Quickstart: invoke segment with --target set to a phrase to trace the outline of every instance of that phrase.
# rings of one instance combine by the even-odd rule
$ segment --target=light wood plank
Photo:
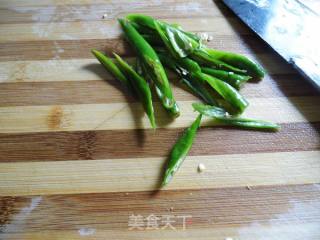
[[[115,159],[83,161],[34,162],[30,163],[0,163],[0,195],[5,196],[33,195],[46,194],[68,194],[75,193],[149,191],[157,189],[161,178],[161,170],[166,162],[164,158],[136,158],[131,159]],[[192,189],[271,185],[299,184],[316,183],[320,181],[320,151],[311,151],[307,152],[290,152],[247,154],[241,154],[206,156],[189,156],[170,184],[164,189]],[[197,167],[199,163],[203,163],[207,169],[201,174],[197,173]]]
[[[110,20],[68,22],[32,23],[10,24],[1,24],[0,33],[0,42],[21,41],[50,40],[64,40],[87,39],[95,38],[96,39],[117,38],[121,35],[122,31],[116,19]],[[236,19],[228,19],[216,17],[217,18],[211,18],[179,19],[178,23],[187,31],[198,31],[196,32],[207,31],[212,32],[212,34],[228,35],[247,34],[251,33]],[[166,18],[162,20],[170,23],[177,22],[177,19]],[[231,24],[235,26],[238,30],[234,30]],[[128,13],[123,13],[122,16],[124,16]]]
[[[32,106],[0,107],[0,133],[46,132],[51,131],[104,130],[151,128],[146,116],[139,118],[144,115],[142,107],[140,103],[134,103],[130,104],[124,103],[112,103],[108,104],[86,104],[72,105],[50,106]],[[279,123],[304,122],[315,122],[320,120],[320,113],[317,105],[313,104],[319,101],[320,97],[295,97],[289,98],[258,98],[248,99],[250,105],[242,116],[267,120]],[[181,116],[174,121],[170,123],[170,119],[159,103],[155,103],[157,124],[161,127],[172,128],[185,127],[190,125],[197,115],[193,110],[191,105],[194,101],[180,101],[179,104],[181,112]],[[208,118],[201,122],[203,126],[210,126],[217,124]]]
[[[1,7],[2,6],[7,8],[14,7],[35,7],[52,6],[75,5],[80,5],[78,6],[92,4],[94,5],[99,4],[125,5],[126,4],[130,6],[130,2],[129,4],[127,0],[45,0],[41,1],[15,0],[0,0]],[[154,1],[146,0],[142,0],[138,2],[135,2],[135,6],[143,5],[152,6],[156,6],[160,4],[169,4],[191,2],[193,1],[179,0],[166,0]],[[204,3],[212,3],[212,1],[208,0],[197,0],[197,2]],[[220,11],[217,8],[213,8],[216,12]]]
[[[212,17],[219,17],[223,16],[222,12],[218,9],[212,1],[208,0],[200,0],[196,1],[186,0],[164,0],[162,1],[138,1],[106,1],[87,3],[79,1],[67,3],[64,1],[57,4],[45,4],[41,1],[42,6],[36,6],[37,4],[26,6],[22,6],[16,5],[6,6],[6,3],[2,3],[1,7],[7,6],[4,8],[0,8],[0,23],[17,23],[40,22],[87,21],[102,19],[103,14],[107,14],[106,19],[115,19],[124,12],[137,13],[143,13],[158,18],[177,18],[177,12],[179,12],[179,18]],[[221,2],[218,6],[223,5]],[[210,11],[206,11],[210,8]]]
[[[139,103],[127,103],[119,91],[109,84],[106,92],[109,96],[100,101],[99,96],[90,97],[105,79],[111,78],[90,54],[89,49],[95,47],[107,52],[116,51],[127,57],[134,56],[120,38],[121,31],[115,19],[131,12],[143,12],[167,21],[179,23],[189,31],[207,32],[214,36],[216,42],[209,42],[210,46],[235,52],[247,53],[263,65],[270,74],[296,73],[277,56],[271,54],[269,48],[261,48],[253,34],[218,0],[167,0],[134,2],[125,0],[45,0],[41,1],[19,0],[0,0],[0,88],[4,86],[2,98],[9,94],[24,96],[16,99],[7,98],[0,107],[0,194],[0,202],[0,239],[7,239],[146,239],[217,239],[261,240],[278,238],[282,240],[319,239],[319,195],[320,169],[319,128],[320,114],[316,106],[320,99],[317,94],[298,84],[290,83],[291,77],[279,81],[267,78],[264,83],[242,91],[252,104],[245,115],[282,123],[283,131],[274,134],[267,133],[208,128],[200,130],[195,145],[171,184],[163,191],[154,194],[153,190],[157,189],[167,153],[177,136],[196,116],[190,105],[194,98],[188,98],[173,87],[182,109],[182,116],[169,125],[167,115],[156,105],[161,128],[152,133],[147,119],[137,120],[144,114]],[[128,231],[127,221],[130,214],[172,213],[179,215],[190,212],[194,220],[185,231]],[[78,99],[70,100],[61,96],[79,89]],[[206,172],[197,173],[198,163],[206,164]],[[144,144],[135,140],[147,134]],[[44,91],[35,95],[27,90]],[[246,143],[237,146],[233,139]],[[52,96],[51,100],[41,101],[45,96]],[[103,13],[108,13],[107,19],[101,19]],[[63,89],[63,84],[70,84],[69,88]],[[146,131],[135,131],[144,127]],[[212,124],[205,120],[204,125]]]
[[[83,81],[107,79],[111,77],[105,69],[94,58],[88,59],[75,59],[61,60],[58,56],[54,59],[50,60],[26,61],[16,61],[0,62],[0,84],[3,82],[35,82],[66,81]],[[249,57],[263,65],[263,66],[269,74],[294,73],[293,69],[281,59],[277,58],[270,54],[258,54],[256,55],[246,55]],[[129,62],[133,60],[130,57]],[[170,77],[173,77],[171,73]]]
[[[110,78],[110,75],[102,67],[98,65],[95,59],[74,59],[70,60],[59,60],[37,61],[27,61],[1,62],[0,67],[0,82],[24,82],[59,81],[64,81],[68,78],[68,81],[101,80],[101,76],[106,76]]]

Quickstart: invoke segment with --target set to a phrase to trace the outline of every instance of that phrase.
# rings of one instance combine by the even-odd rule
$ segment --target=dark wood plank
[[[8,227],[13,220],[23,208],[29,208],[32,203],[33,209],[23,219],[23,233],[51,230],[59,231],[68,230],[76,230],[80,227],[89,226],[96,229],[128,231],[128,221],[130,214],[139,215],[146,217],[152,214],[160,217],[164,215],[184,216],[189,215],[191,220],[187,222],[187,228],[192,229],[222,227],[236,227],[255,223],[264,224],[288,224],[311,223],[320,224],[320,212],[319,208],[320,200],[319,185],[314,184],[310,185],[274,186],[246,188],[232,188],[189,190],[177,190],[154,192],[145,192],[85,194],[20,197],[0,197],[0,204],[1,213],[0,220],[4,232],[8,234],[19,233],[20,229]],[[176,226],[181,229],[181,222],[178,222]],[[160,221],[160,227],[164,226]]]
[[[129,102],[137,101],[132,96],[118,81],[111,79],[110,75],[105,74],[102,78],[106,78],[106,81],[81,81],[37,82],[2,83],[0,90],[0,106],[24,106],[47,105],[90,104],[99,103],[111,103],[131,101]],[[249,83],[245,85],[241,92],[246,98],[261,98],[284,97],[309,96],[316,96],[320,93],[298,74],[276,74],[268,75],[264,80],[257,83]],[[178,83],[178,79],[173,74],[170,79],[174,88],[174,94],[177,101],[190,100],[198,101],[198,98],[191,94],[183,85]],[[154,96],[156,102],[158,97]]]
[[[50,40],[28,41],[16,41],[1,43],[0,46],[0,61],[45,60],[57,58],[58,55],[60,59],[71,59],[94,58],[90,51],[92,49],[96,49],[104,52],[110,56],[114,52],[120,55],[130,57],[135,55],[129,46],[121,39],[83,39],[81,40]],[[271,53],[272,51],[268,46],[261,41],[257,41],[256,37],[251,35],[232,36],[218,35],[214,35],[214,40],[206,44],[210,47],[233,52],[238,52],[244,54],[253,52],[257,54],[266,53]]]
[[[0,106],[21,106],[78,104],[103,103],[130,102],[137,101],[132,96],[117,80],[111,79],[109,75],[106,75],[107,80],[103,81],[82,81],[76,82],[72,81],[50,82],[34,82],[2,83],[0,90]],[[311,96],[316,96],[320,93],[298,74],[274,74],[267,76],[264,80],[257,83],[248,83],[241,89],[241,93],[247,98],[261,98],[284,97]],[[199,99],[193,95],[182,85],[178,83],[178,78],[172,75],[171,80],[174,90],[175,97],[178,101],[191,100],[198,101]],[[154,101],[158,101],[156,97]]]
[[[0,134],[0,162],[47,161],[97,159],[132,158],[155,157],[166,156],[183,129],[158,129],[156,133],[151,130],[130,130],[96,131],[62,132],[14,134]],[[282,130],[276,133],[248,131],[217,127],[213,128],[202,128],[199,132],[196,140],[190,152],[192,156],[203,155],[227,154],[266,152],[278,152],[319,150],[320,146],[320,139],[319,135],[320,127],[320,123],[292,123],[288,124],[281,124]]]

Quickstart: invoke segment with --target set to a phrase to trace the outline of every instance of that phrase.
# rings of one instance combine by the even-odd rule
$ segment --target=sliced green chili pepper
[[[190,39],[190,37],[179,30],[169,25],[163,25],[163,29],[164,28],[172,47],[173,47],[176,52],[179,56],[181,58],[188,56],[191,52],[192,53],[195,47],[193,44],[193,39]]]
[[[173,96],[171,88],[168,79],[161,63],[157,55],[153,49],[149,44],[137,31],[131,24],[128,20],[118,19],[124,31],[129,42],[133,47],[138,55],[143,65],[146,69],[148,73],[155,85],[157,95],[160,99],[162,104],[167,111],[173,116],[177,117],[180,113],[179,108]]]
[[[168,25],[177,29],[187,35],[191,38],[197,42],[200,42],[201,38],[195,34],[193,33],[184,31],[180,25],[176,23],[167,24],[167,23],[157,20],[153,18],[152,17],[140,14],[130,14],[126,16],[126,17],[132,24],[140,34],[145,35],[154,35],[155,31],[154,32],[155,28],[152,25],[151,21],[153,20]],[[142,25],[141,22],[143,23],[145,21],[139,21],[139,18],[147,18],[147,21],[151,22],[146,25]]]
[[[195,72],[197,73],[192,73],[192,77],[199,80],[200,81],[204,81],[206,82],[214,89],[235,109],[237,114],[239,114],[243,112],[248,105],[248,103],[244,98],[237,90],[227,83],[212,76],[199,72]]]
[[[171,44],[168,38],[168,37],[163,30],[160,25],[157,21],[154,21],[155,28],[159,36],[167,50],[171,55],[175,57],[179,57],[179,55]]]
[[[142,34],[142,36],[148,43],[154,47],[155,46],[162,46],[163,44],[161,37],[160,39],[158,35],[154,34]]]
[[[173,49],[176,52],[177,56],[184,57],[188,55],[192,51],[200,46],[200,41],[199,37],[194,34],[186,32],[181,29],[180,28],[155,19],[149,16],[144,15],[140,14],[130,14],[125,17],[135,23],[149,28],[157,31],[161,38],[163,42],[171,53]],[[159,31],[159,27],[164,33],[166,37],[165,39]]]
[[[136,92],[139,97],[140,101],[141,101],[149,119],[152,127],[156,128],[153,105],[152,104],[152,96],[151,91],[148,84],[147,83],[130,65],[123,60],[122,61],[121,57],[116,54],[114,54],[121,70],[123,71],[130,80]]]
[[[203,81],[199,81],[191,77],[191,76],[189,72],[190,70],[197,71],[201,71],[199,65],[190,59],[186,58],[180,59],[176,61],[172,58],[165,53],[167,52],[160,52],[162,53],[158,53],[158,55],[162,63],[169,68],[177,73],[181,78],[182,83],[186,85],[192,93],[193,93],[201,98],[207,103],[211,105],[217,105],[217,103],[206,87]],[[180,63],[181,65],[178,64]]]
[[[171,26],[182,32],[197,42],[200,43],[201,39],[199,36],[193,33],[182,30],[184,29],[178,24],[170,24],[170,26]]]
[[[206,105],[199,103],[193,103],[192,105],[195,110],[199,112],[199,113],[213,118],[224,124],[237,127],[256,130],[275,131],[279,130],[280,126],[276,124],[260,120],[249,119],[236,117],[232,117],[228,116],[226,111],[223,109],[218,107]]]
[[[218,69],[220,69],[228,71],[232,71],[232,72],[245,74],[246,72],[246,70],[240,69],[236,67],[230,65],[218,59],[214,58],[208,54],[206,50],[202,48],[200,48],[191,53],[190,56],[190,57],[201,64],[214,67]]]
[[[191,77],[183,77],[181,80],[192,92],[202,98],[205,103],[212,105],[219,105],[215,99],[213,98],[212,94],[211,94],[203,83],[198,81]]]
[[[173,147],[170,154],[168,164],[165,172],[164,177],[162,184],[162,186],[164,186],[168,184],[172,178],[183,162],[192,146],[195,137],[198,129],[200,125],[202,115],[200,113],[199,115],[189,128],[187,128],[183,134],[177,141]]]
[[[239,54],[228,52],[213,49],[207,48],[206,47],[206,52],[215,59],[220,60],[226,63],[234,66],[238,68],[247,70],[247,73],[253,77],[260,79],[264,77],[265,73],[265,71],[262,66],[261,66],[247,57]]]
[[[182,31],[167,24],[155,20],[154,23],[159,34],[164,44],[171,53],[171,54],[177,58],[182,58],[187,56],[200,46],[198,42],[197,42]],[[164,34],[167,37],[163,37]]]
[[[201,70],[202,72],[217,78],[222,80],[228,83],[232,86],[236,88],[236,89],[240,89],[241,85],[246,82],[252,78],[250,76],[237,74],[233,72],[221,70],[214,69],[212,68],[202,67]]]
[[[155,22],[161,23],[162,27],[171,30],[173,33],[174,38],[171,38],[171,43],[176,42],[176,45],[180,47],[180,52],[182,48],[188,52],[195,52],[190,56],[198,61],[202,62],[207,65],[216,67],[216,68],[235,72],[236,73],[247,73],[253,77],[259,78],[263,78],[265,74],[265,70],[261,66],[245,56],[239,54],[212,49],[206,47],[202,47],[202,45],[199,37],[192,33],[184,31],[178,26],[168,24],[157,20],[149,16],[144,15],[140,14],[130,14],[126,17],[131,21],[151,29],[156,30]],[[189,47],[191,43],[192,48]],[[170,40],[169,36],[167,40]],[[186,45],[186,48],[182,47]],[[179,40],[177,43],[178,38]]]
[[[219,117],[225,117],[227,116],[227,112],[222,108],[214,106],[202,104],[203,103],[193,103],[192,105],[194,109],[195,110],[199,112],[199,113],[204,115],[218,118]]]
[[[187,58],[180,58],[176,60],[178,65],[180,66],[189,72],[201,72],[201,69],[198,63],[189,58],[185,57]]]
[[[156,32],[154,30],[148,27],[132,21],[131,23],[132,25],[141,35],[146,34],[152,35]]]
[[[142,25],[151,29],[155,29],[154,21],[156,21],[165,25],[170,26],[174,28],[187,35],[196,42],[200,42],[201,38],[195,34],[183,30],[180,25],[176,24],[169,24],[162,21],[160,21],[149,16],[141,14],[129,14],[125,17],[129,20],[138,24]]]
[[[133,90],[130,82],[126,77],[116,65],[112,60],[99,51],[94,49],[91,50],[92,53],[99,61],[113,76],[124,84],[128,89]]]
[[[145,15],[141,14],[128,14],[127,16],[126,14],[126,19],[131,20],[129,21],[134,22],[136,23],[147,27],[155,30],[154,21],[155,19],[150,16]]]

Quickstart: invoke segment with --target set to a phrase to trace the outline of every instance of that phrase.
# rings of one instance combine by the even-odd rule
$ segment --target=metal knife
[[[307,78],[310,80],[320,89],[320,16],[314,11],[306,6],[298,0],[223,0],[226,5],[246,24],[266,42],[286,60]]]

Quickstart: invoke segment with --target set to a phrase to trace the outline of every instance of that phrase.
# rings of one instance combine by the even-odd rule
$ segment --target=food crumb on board
[[[124,194],[127,196],[130,194],[127,192]]]
[[[206,33],[202,33],[200,36],[201,39],[205,41],[207,41],[208,37],[208,34]]]
[[[204,164],[202,163],[201,162],[198,166],[198,172],[203,172],[206,168]]]
[[[194,194],[191,192],[188,194],[191,196]]]
[[[199,37],[201,37],[199,38],[203,41],[209,42],[213,40],[213,36],[212,36],[207,33],[204,32],[202,33],[195,34]]]
[[[252,186],[247,185],[246,188],[249,190],[253,189],[250,187]]]
[[[109,16],[105,13],[106,14],[103,14],[102,18],[105,19]]]

